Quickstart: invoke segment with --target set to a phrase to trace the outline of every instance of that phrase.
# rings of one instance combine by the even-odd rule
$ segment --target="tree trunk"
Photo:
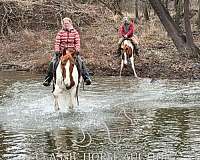
[[[193,38],[192,33],[190,20],[189,15],[190,11],[189,6],[189,2],[190,4],[189,0],[184,0],[184,21],[185,25],[186,37],[186,44],[188,47],[189,52],[193,53],[192,54],[191,57],[197,57],[198,55],[199,52],[200,54],[200,51],[195,45],[193,41]]]
[[[168,8],[168,0],[165,0],[165,4],[167,10]]]
[[[135,19],[139,20],[137,19],[139,19],[138,8],[138,0],[136,0],[135,3]]]
[[[105,0],[98,0],[98,2],[102,4],[109,9],[114,12],[115,15],[118,15],[123,16],[123,15],[120,3],[121,3],[122,0],[113,0],[109,1]]]
[[[176,12],[175,17],[175,23],[178,24],[179,27],[181,23],[181,16],[183,12],[183,7],[182,0],[175,0],[174,4],[175,12]]]
[[[198,0],[198,8],[199,6],[198,11],[198,15],[197,22],[196,22],[198,26],[199,31],[200,29],[200,0]]]
[[[149,0],[150,2],[150,3],[157,14],[161,22],[164,26],[169,35],[172,39],[175,45],[180,53],[187,53],[188,50],[191,49],[186,43],[186,39],[183,33],[177,25],[173,20],[168,11],[161,2],[160,0]],[[195,58],[197,54],[198,55],[197,53],[195,56]],[[196,45],[195,48],[197,48]]]
[[[147,2],[144,2],[144,9],[143,9],[145,21],[148,21],[149,19],[148,6]]]
[[[158,16],[165,28],[168,33],[168,34],[172,39],[178,50],[182,52],[182,51],[186,51],[185,50],[184,42],[185,43],[183,36],[184,37],[180,30],[171,17],[169,13],[165,8],[161,2],[160,0],[149,0],[154,10],[157,14]]]

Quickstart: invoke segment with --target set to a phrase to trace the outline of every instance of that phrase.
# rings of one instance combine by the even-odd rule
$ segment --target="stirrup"
[[[91,79],[87,77],[84,81],[86,85],[90,85],[91,83]]]
[[[46,86],[50,86],[51,82],[50,80],[49,82],[49,77],[48,77],[44,80],[43,85]]]
[[[43,84],[45,86],[50,86],[50,83],[48,81],[44,81]]]

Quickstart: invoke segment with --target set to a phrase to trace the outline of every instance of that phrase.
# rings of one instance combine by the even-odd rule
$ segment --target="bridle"
[[[75,62],[75,61],[72,55],[74,53],[69,52],[71,51],[66,51],[66,53],[61,56],[61,67],[63,80],[63,82],[66,77],[66,71],[65,67],[68,61],[70,62],[69,70],[70,74],[70,85],[68,86],[65,85],[66,89],[68,90],[72,88],[75,84],[72,74],[74,68]]]

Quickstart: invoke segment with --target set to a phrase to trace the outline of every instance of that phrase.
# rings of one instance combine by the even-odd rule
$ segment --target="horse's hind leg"
[[[133,56],[129,59],[131,60],[131,64],[134,74],[135,77],[137,78],[138,77],[136,73],[134,64],[134,60]]]

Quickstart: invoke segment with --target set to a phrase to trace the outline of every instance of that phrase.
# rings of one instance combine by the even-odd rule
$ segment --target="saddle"
[[[124,42],[125,40],[129,40],[132,44],[134,48],[134,52],[137,56],[139,56],[139,51],[138,51],[137,45],[133,41],[132,39],[129,38],[124,38],[121,43],[119,44],[120,47],[119,48],[120,49],[120,55],[119,56],[121,55],[121,50],[123,49],[121,48],[122,43]],[[123,56],[123,55],[122,56]],[[123,58],[123,57],[122,57]]]
[[[125,40],[129,40],[132,44],[134,47],[134,51],[136,51],[136,45],[133,41],[132,39],[128,38],[124,38],[121,43],[120,45],[121,47],[121,45]]]

